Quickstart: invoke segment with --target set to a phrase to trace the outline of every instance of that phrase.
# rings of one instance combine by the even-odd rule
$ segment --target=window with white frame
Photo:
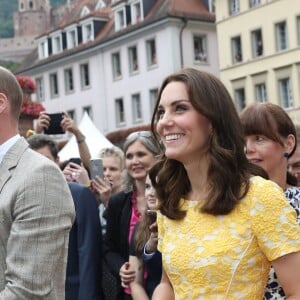
[[[131,8],[132,24],[134,24],[139,22],[143,19],[142,8],[141,1],[139,0],[131,4]]]
[[[125,116],[124,105],[123,98],[119,98],[115,100],[116,117],[116,124],[119,125],[123,125],[125,122]]]
[[[61,36],[59,35],[52,38],[52,53],[55,54],[60,53],[62,51],[62,47]]]
[[[42,77],[39,77],[35,79],[36,83],[36,92],[37,100],[40,102],[45,101],[44,88],[44,82]]]
[[[147,61],[147,66],[149,67],[157,65],[157,59],[156,44],[155,39],[149,39],[151,40],[147,40],[146,43]]]
[[[231,39],[232,53],[232,59],[233,63],[237,63],[242,61],[243,60],[242,51],[241,37],[239,36],[238,36]]]
[[[140,94],[138,93],[132,95],[132,106],[133,122],[140,122],[142,120],[142,116],[141,103]]]
[[[154,111],[155,105],[157,100],[158,92],[158,88],[153,88],[155,89],[151,89],[149,92],[150,104],[150,110],[151,116]]]
[[[68,110],[67,113],[74,122],[77,123],[76,113],[75,110]]]
[[[263,44],[262,33],[261,29],[256,30],[252,31],[251,35],[252,41],[252,54],[254,58],[257,57],[258,57],[263,55]]]
[[[52,73],[49,75],[50,83],[50,97],[53,98],[57,97],[59,95],[58,80],[57,73]]]
[[[83,36],[83,41],[84,43],[90,41],[94,40],[94,35],[92,23],[88,23],[90,24],[86,24],[82,26]]]
[[[122,77],[121,64],[120,52],[116,52],[112,54],[112,63],[113,79],[120,79]]]
[[[266,87],[265,83],[259,83],[255,85],[255,93],[256,101],[260,103],[264,103],[267,102],[267,98]]]
[[[238,13],[240,9],[239,2],[239,0],[228,0],[229,2],[229,11],[230,15],[232,15]]]
[[[249,7],[251,8],[257,6],[261,3],[261,0],[249,0]]]
[[[137,72],[139,68],[138,59],[137,47],[136,46],[132,46],[128,48],[129,64],[129,72],[132,73]]]
[[[40,42],[38,47],[39,59],[47,58],[49,54],[48,49],[48,42],[46,38],[45,40],[44,40]]]
[[[209,0],[208,4],[209,12],[214,13],[215,13],[215,4],[216,0]]]
[[[77,46],[78,44],[77,34],[77,30],[75,28],[73,29],[68,31],[67,34],[67,49],[71,49]]]
[[[300,44],[300,16],[297,16],[296,22],[297,26],[297,40],[299,46]]]
[[[81,88],[84,89],[90,87],[90,82],[89,67],[88,63],[85,63],[80,65],[80,76]]]
[[[276,39],[276,47],[277,51],[281,51],[287,49],[288,45],[287,44],[287,33],[286,22],[284,21],[276,24],[275,23]]]
[[[235,101],[237,108],[237,109],[239,112],[243,110],[244,109],[246,105],[245,96],[245,92],[244,88],[237,88],[239,89],[235,89],[234,94]]]
[[[92,108],[91,106],[86,106],[84,107],[83,108],[83,113],[87,112],[86,113],[88,114],[91,119],[93,119],[93,115]]]
[[[293,102],[292,93],[290,85],[290,77],[286,78],[279,79],[278,84],[279,82],[279,88],[280,102],[281,106],[285,108],[289,108],[293,107]]]
[[[123,8],[115,12],[115,29],[116,31],[120,30],[124,28],[126,23],[125,22],[125,8]]]
[[[197,62],[207,62],[207,52],[208,54],[207,47],[207,36],[205,35],[194,35],[193,39],[194,49],[194,61]]]
[[[73,72],[72,68],[68,68],[64,70],[65,89],[66,94],[74,92],[74,85],[73,76]]]

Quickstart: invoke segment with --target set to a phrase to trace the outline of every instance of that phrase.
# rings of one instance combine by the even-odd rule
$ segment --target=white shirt
[[[2,162],[3,158],[10,148],[16,143],[19,138],[21,138],[19,134],[16,135],[12,137],[2,144],[0,146],[0,163]]]

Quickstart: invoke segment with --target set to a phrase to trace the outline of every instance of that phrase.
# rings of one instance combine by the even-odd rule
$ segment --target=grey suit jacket
[[[69,233],[75,216],[74,205],[66,181],[58,167],[48,159],[30,149],[25,139],[21,138],[8,151],[0,164],[0,300],[44,299],[55,300],[64,300],[67,252]]]

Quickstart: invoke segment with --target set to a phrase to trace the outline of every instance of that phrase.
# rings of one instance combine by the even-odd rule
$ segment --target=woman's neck
[[[207,176],[209,165],[206,159],[202,159],[202,160],[196,163],[194,162],[185,166],[191,186],[191,190],[189,194],[187,195],[189,200],[200,200],[206,198],[207,195],[209,191],[208,181],[207,180]]]
[[[286,189],[287,185],[287,165],[285,168],[281,168],[279,167],[273,172],[271,172],[267,175],[269,175],[269,179],[273,181],[279,185],[282,189]]]

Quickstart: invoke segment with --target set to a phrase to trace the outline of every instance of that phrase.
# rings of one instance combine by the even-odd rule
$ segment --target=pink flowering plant
[[[21,108],[21,117],[30,117],[34,119],[38,117],[41,111],[44,111],[45,109],[41,103],[32,101],[31,96],[32,93],[34,93],[36,89],[36,85],[34,81],[31,77],[27,76],[16,76],[17,79],[23,91],[23,102]]]

